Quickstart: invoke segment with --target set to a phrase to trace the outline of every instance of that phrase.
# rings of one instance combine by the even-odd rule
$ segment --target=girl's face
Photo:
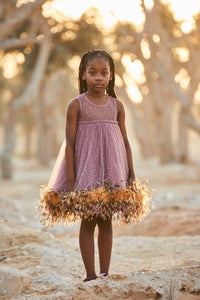
[[[112,78],[112,73],[110,70],[110,66],[108,61],[103,57],[98,56],[100,57],[95,57],[89,61],[86,67],[86,71],[85,72],[84,71],[81,79],[86,80],[88,89],[89,91],[98,92],[105,92],[106,87],[108,86],[109,82]]]

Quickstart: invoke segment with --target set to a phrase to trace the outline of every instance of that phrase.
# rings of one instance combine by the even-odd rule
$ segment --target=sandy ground
[[[43,229],[34,215],[36,202],[40,184],[45,184],[50,174],[51,167],[47,168],[41,167],[34,161],[23,161],[15,158],[14,164],[15,170],[12,181],[0,180],[1,189],[0,198],[0,234],[1,238],[0,263],[0,295],[2,299],[132,299],[136,300],[151,299],[164,299],[187,300],[200,299],[200,166],[192,164],[186,165],[171,164],[166,166],[160,166],[156,160],[138,161],[135,166],[138,178],[148,177],[150,181],[150,187],[156,189],[153,194],[154,208],[149,216],[137,224],[120,225],[114,220],[114,238],[110,276],[86,283],[81,282],[85,276],[78,243],[79,224],[68,227],[61,224],[56,226],[52,229]],[[98,272],[98,251],[96,246],[96,264]]]

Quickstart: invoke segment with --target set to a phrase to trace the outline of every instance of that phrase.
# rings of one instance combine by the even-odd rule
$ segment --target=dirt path
[[[153,198],[156,207],[145,220],[136,224],[120,225],[114,221],[114,240],[110,276],[106,278],[83,284],[82,280],[85,276],[78,243],[78,237],[79,225],[71,227],[66,227],[61,224],[50,230],[41,230],[39,222],[34,218],[34,208],[38,193],[39,185],[47,181],[49,174],[49,169],[42,168],[33,161],[26,162],[15,160],[16,173],[12,181],[0,180],[1,188],[0,203],[1,207],[0,214],[0,228],[1,244],[0,259],[3,254],[7,257],[0,262],[0,294],[3,299],[119,299],[132,299],[136,300],[151,299],[169,299],[169,294],[173,295],[172,300],[193,300],[200,299],[200,220],[199,216],[200,210],[200,167],[192,165],[173,165],[161,167],[154,161],[138,162],[136,166],[138,177],[146,176],[150,178],[152,187],[156,189]],[[96,246],[96,263],[98,267],[98,252]]]

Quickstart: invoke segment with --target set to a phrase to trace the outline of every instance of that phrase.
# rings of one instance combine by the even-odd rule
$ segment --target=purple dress
[[[80,102],[80,111],[76,136],[75,149],[75,166],[76,180],[73,192],[67,192],[67,176],[65,150],[66,142],[64,139],[47,185],[40,185],[40,194],[38,208],[42,213],[41,221],[47,226],[52,226],[58,222],[62,221],[70,223],[80,218],[89,218],[95,216],[101,216],[103,219],[110,218],[114,215],[118,217],[121,222],[127,223],[139,221],[149,213],[150,195],[151,194],[144,184],[140,185],[137,184],[137,191],[131,186],[127,185],[129,172],[127,154],[124,142],[117,119],[118,112],[116,99],[108,96],[106,104],[102,105],[97,105],[91,102],[84,93],[75,98]]]
[[[90,101],[84,93],[75,98],[79,100],[80,106],[80,111],[77,130],[75,148],[75,165],[76,179],[74,191],[92,187],[97,183],[101,186],[106,179],[113,184],[125,188],[129,172],[128,168],[127,155],[122,135],[117,120],[117,106],[116,99],[109,96],[105,105],[97,105]],[[67,176],[65,164],[65,148],[66,142],[64,140],[47,186],[58,193],[67,190]]]

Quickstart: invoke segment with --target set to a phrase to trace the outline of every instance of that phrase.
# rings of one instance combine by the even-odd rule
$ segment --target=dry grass
[[[175,294],[175,284],[171,278],[170,282],[170,286],[169,293],[167,300],[174,300]]]

